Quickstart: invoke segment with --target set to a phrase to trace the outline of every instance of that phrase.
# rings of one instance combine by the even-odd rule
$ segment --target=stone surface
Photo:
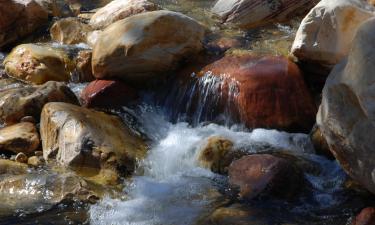
[[[322,101],[317,117],[317,123],[326,140],[331,150],[346,172],[355,180],[364,186],[373,193],[375,193],[375,164],[373,160],[375,156],[375,152],[373,146],[375,146],[375,140],[373,137],[375,130],[374,122],[375,118],[375,105],[373,100],[375,93],[373,86],[374,81],[375,61],[375,22],[375,18],[363,24],[359,29],[353,42],[353,46],[347,59],[336,65],[328,78],[323,90]]]
[[[83,106],[91,108],[118,108],[127,105],[132,102],[138,98],[137,92],[132,88],[123,82],[114,80],[95,80],[85,87],[81,94],[80,98]]]
[[[76,104],[78,103],[78,101],[74,94],[65,84],[51,81],[39,86],[32,86],[18,87],[10,89],[4,91],[0,91],[0,123],[13,124],[19,122],[23,117],[28,116],[33,116],[38,122],[43,105],[49,102],[66,102]]]
[[[159,6],[147,0],[114,0],[105,6],[99,9],[91,18],[89,24],[95,29],[103,29],[113,23],[117,21],[140,13],[157,10]]]
[[[75,59],[76,70],[75,72],[77,77],[75,77],[75,82],[89,82],[94,80],[95,79],[92,73],[92,66],[91,62],[92,58],[92,51],[90,50],[83,50],[79,51],[77,56]]]
[[[315,125],[310,133],[310,138],[314,147],[315,150],[318,155],[322,155],[330,159],[335,159],[329,148],[328,144],[324,136],[317,125]]]
[[[346,56],[351,48],[353,39],[360,25],[368,19],[374,16],[375,8],[371,6],[364,1],[352,0],[322,0],[317,4],[303,20],[297,32],[295,40],[292,47],[291,52],[300,61],[305,61],[331,68]]]
[[[161,73],[169,71],[177,66],[178,62],[185,58],[194,57],[194,54],[202,50],[202,43],[205,30],[203,26],[191,18],[179,13],[163,10],[148,12],[136,15],[117,22],[106,28],[100,36],[93,49],[93,55],[92,64],[94,76],[99,79],[114,77],[126,80],[133,81],[144,82],[145,79],[154,77]]]
[[[243,27],[252,27],[269,23],[277,21],[284,21],[293,17],[297,15],[305,12],[312,8],[319,0],[270,0],[266,1],[260,0],[218,0],[214,6],[211,11],[219,16],[224,23],[233,23]]]
[[[39,140],[39,135],[36,128],[34,124],[26,122],[23,122],[0,129],[0,151],[8,151],[16,153],[31,153],[36,150],[39,146],[40,141]]]
[[[240,159],[233,162],[229,168],[229,182],[232,187],[239,188],[239,196],[246,199],[251,199],[262,195],[290,199],[301,190],[304,182],[303,173],[296,166],[284,159],[266,154],[261,155],[255,155],[245,156]]]
[[[39,166],[43,165],[43,161],[39,158],[41,157],[35,156],[31,156],[29,159],[28,157],[27,164],[35,167],[39,167]]]
[[[375,225],[375,208],[373,207],[366,207],[368,208],[364,208],[353,220],[351,225]]]
[[[118,181],[119,175],[126,175],[133,171],[135,167],[136,161],[142,159],[146,153],[146,147],[142,139],[135,134],[123,123],[119,117],[65,103],[48,103],[43,109],[41,117],[41,126],[40,130],[42,139],[44,159],[48,160],[55,159],[63,166],[71,168],[80,174],[99,183],[114,184]]]
[[[45,25],[48,21],[48,12],[40,5],[36,1],[32,0],[0,0],[0,49],[13,43],[30,34],[39,28]]]
[[[27,163],[28,159],[28,157],[23,153],[21,152],[17,154],[15,158],[15,161],[21,163]]]
[[[26,164],[4,159],[0,159],[0,175],[8,174],[13,175],[23,174],[27,172],[27,168],[28,168]]]
[[[50,32],[52,40],[65,44],[71,44],[86,43],[86,39],[87,33],[91,31],[92,30],[90,26],[86,24],[83,23],[80,19],[72,17],[68,18],[61,19],[54,23],[50,29]]]

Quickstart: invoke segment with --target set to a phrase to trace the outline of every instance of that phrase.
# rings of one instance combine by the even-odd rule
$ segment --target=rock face
[[[0,48],[6,46],[15,42],[29,34],[30,34],[48,22],[48,12],[40,5],[36,1],[32,0],[0,0]]]
[[[92,30],[89,25],[82,23],[79,18],[75,18],[71,17],[73,18],[67,18],[59,20],[53,24],[50,30],[50,32],[52,40],[66,44],[71,44],[86,43],[86,37],[88,33]]]
[[[91,108],[115,108],[124,106],[137,99],[138,97],[137,92],[132,88],[125,84],[124,82],[112,80],[95,80],[88,85],[81,93],[81,101],[83,106]]]
[[[144,81],[144,79],[153,77],[160,73],[168,71],[174,68],[179,61],[185,58],[193,56],[202,49],[202,43],[205,30],[199,23],[191,18],[179,13],[163,10],[160,11],[148,12],[136,15],[117,22],[106,28],[100,36],[94,47],[92,63],[94,76],[99,79],[111,77],[117,77],[121,79],[133,81]]]
[[[303,173],[295,166],[286,160],[281,158],[275,157],[271,155],[263,154],[265,155],[257,155],[245,156],[242,158],[233,162],[229,168],[229,181],[232,186],[240,190],[240,195],[242,198],[251,199],[261,195],[270,195],[282,198],[291,198],[300,190],[304,182]]]
[[[75,171],[100,183],[107,183],[112,184],[116,183],[119,175],[123,175],[133,171],[137,160],[142,159],[146,153],[146,147],[141,138],[131,132],[130,129],[123,124],[120,118],[100,112],[65,103],[48,103],[43,109],[41,119],[41,133],[43,148],[43,155],[46,160],[56,159],[61,165],[73,168]]]
[[[56,81],[68,81],[70,78],[70,74],[74,69],[74,62],[72,62],[67,54],[62,50],[49,47],[32,44],[22,44],[13,49],[4,61],[5,71],[11,76],[25,81],[30,83],[41,84],[51,80]]]
[[[213,13],[218,15],[224,23],[233,23],[243,27],[251,27],[277,21],[282,21],[292,17],[299,13],[300,14],[307,11],[313,7],[318,1],[316,0],[271,0],[267,1],[259,0],[218,0],[212,9]]]
[[[375,94],[373,86],[374,81],[375,61],[375,24],[375,19],[371,19],[362,25],[359,29],[353,42],[353,46],[347,59],[343,60],[340,64],[336,65],[328,78],[325,86],[323,90],[322,103],[317,116],[317,123],[321,131],[325,137],[330,148],[336,158],[349,175],[373,193],[375,193],[375,164],[373,160],[375,153],[374,149],[375,141],[373,134],[375,130],[374,122],[375,118],[375,110],[373,98]]]
[[[26,122],[21,123],[10,126],[0,129],[0,151],[10,151],[16,153],[22,152],[25,153],[31,153],[37,149],[39,145],[39,135],[36,128],[34,124]]]
[[[352,224],[350,225],[375,225],[375,208],[371,207],[369,207],[364,209],[355,217],[355,218],[352,222]]]
[[[364,1],[352,0],[321,0],[310,12],[303,20],[297,32],[296,37],[291,50],[291,53],[301,61],[319,64],[331,68],[348,54],[352,44],[353,39],[360,25],[369,18],[374,16],[375,8],[371,6]]]
[[[70,103],[77,104],[78,102],[73,92],[64,84],[56,82],[51,81],[39,86],[31,86],[19,87],[8,89],[4,91],[0,91],[0,123],[13,124],[19,122],[23,117],[27,116],[31,116],[36,119],[40,119],[40,114],[44,105],[48,102],[66,102]]]
[[[101,8],[91,17],[90,21],[90,25],[95,29],[103,29],[113,23],[117,21],[140,13],[157,10],[159,6],[147,0],[114,0],[102,8]]]

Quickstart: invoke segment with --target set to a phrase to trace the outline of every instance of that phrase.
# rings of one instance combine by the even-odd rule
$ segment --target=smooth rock
[[[317,123],[329,146],[334,155],[346,172],[356,181],[361,184],[374,194],[375,192],[375,163],[373,160],[375,156],[374,145],[375,147],[375,139],[372,137],[375,132],[375,105],[373,100],[375,93],[373,86],[375,80],[373,75],[375,70],[375,17],[365,23],[360,27],[354,40],[352,48],[347,59],[343,60],[340,64],[336,65],[326,81],[322,96],[322,102],[317,117]]]
[[[195,20],[180,13],[163,10],[139,14],[116,22],[105,29],[99,37],[93,49],[93,57],[92,61],[93,73],[96,78],[101,79],[112,77],[116,77],[125,80],[143,82],[149,78],[153,78],[162,73],[169,71],[177,66],[182,59],[194,57],[195,54],[202,50],[202,44],[205,31],[204,27]]]
[[[116,184],[120,175],[127,175],[135,169],[136,162],[144,157],[146,153],[146,146],[140,137],[135,134],[123,123],[119,117],[65,103],[49,103],[44,106],[41,117],[40,129],[43,147],[43,155],[46,160],[56,159],[58,163],[65,167],[69,167],[76,171],[80,174],[99,183],[112,184]],[[106,157],[101,156],[106,155]]]
[[[92,66],[91,62],[92,58],[92,51],[90,50],[81,50],[80,52],[79,50],[77,57],[75,58],[76,70],[75,72],[77,77],[75,77],[75,81],[78,82],[89,82],[94,80],[95,79],[92,72]]]
[[[72,17],[68,18],[66,18],[59,20],[53,24],[51,28],[50,27],[50,32],[52,40],[65,44],[71,44],[86,43],[86,37],[88,33],[92,30],[90,26],[86,24],[83,23],[80,19]]]
[[[27,172],[27,168],[28,168],[26,164],[13,161],[4,159],[0,159],[0,175],[8,174],[13,175],[23,174]]]
[[[89,24],[95,29],[103,29],[115,22],[122,19],[141,13],[157,10],[159,7],[155,4],[147,0],[114,0],[105,6],[99,9],[91,18]]]
[[[211,11],[215,14],[219,16],[224,23],[233,23],[238,25],[242,27],[253,27],[273,22],[285,21],[286,20],[294,17],[310,10],[318,1],[316,0],[270,0],[266,1],[262,0],[218,0],[214,6]]]
[[[114,80],[95,80],[86,86],[82,92],[80,98],[83,106],[91,108],[119,108],[128,104],[134,101],[138,98],[137,92],[132,88],[123,82]]]
[[[315,6],[303,20],[298,30],[292,47],[291,52],[299,61],[312,63],[326,67],[331,68],[346,56],[351,48],[353,39],[358,29],[363,22],[372,17],[375,16],[375,8],[364,1],[360,0],[322,0]]]
[[[373,207],[369,207],[362,209],[362,210],[353,220],[351,225],[375,225],[375,208]]]
[[[23,153],[21,152],[17,154],[15,158],[15,161],[21,163],[27,163],[28,159],[28,157]]]
[[[31,153],[37,149],[40,143],[39,139],[39,135],[36,128],[34,124],[26,122],[23,122],[0,129],[0,151],[8,151],[16,153],[27,153],[25,154]]]
[[[43,162],[39,156],[31,156],[29,159],[28,157],[27,164],[32,166],[34,167],[38,167],[44,164],[43,163]]]
[[[0,91],[0,123],[13,124],[19,122],[22,118],[26,116],[30,116],[34,117],[38,122],[39,120],[41,111],[43,106],[48,102],[66,102],[76,104],[78,104],[78,101],[74,94],[65,84],[57,82],[51,81],[39,86],[31,86],[19,87],[11,89],[4,91]]]
[[[310,138],[314,147],[315,150],[318,155],[322,155],[330,159],[335,159],[329,148],[328,144],[324,136],[317,125],[315,125],[310,133]]]

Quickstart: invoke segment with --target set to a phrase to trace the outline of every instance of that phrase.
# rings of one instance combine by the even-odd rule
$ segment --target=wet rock
[[[254,225],[267,224],[267,222],[259,218],[259,215],[261,212],[254,211],[247,208],[243,205],[238,204],[234,204],[228,207],[221,207],[217,209],[209,216],[208,221],[204,221],[206,222],[201,224],[204,225],[202,224],[210,225],[246,225]]]
[[[100,30],[94,30],[96,31],[89,32],[87,35],[87,40],[86,40],[88,45],[92,47],[94,47],[100,36],[100,34],[104,31]]]
[[[262,195],[290,199],[301,190],[304,182],[303,172],[296,166],[284,159],[266,154],[262,155],[257,155],[245,156],[240,159],[233,162],[229,168],[229,181],[231,186],[235,188],[239,188],[239,196],[246,199],[251,199]]]
[[[9,174],[14,175],[23,174],[27,172],[27,168],[28,168],[26,164],[4,159],[0,159],[0,175]]]
[[[0,151],[8,151],[16,153],[24,152],[25,153],[30,153],[34,151],[38,148],[39,144],[39,135],[36,128],[34,124],[26,122],[21,123],[10,126],[0,129]]]
[[[218,0],[214,6],[211,11],[220,17],[224,23],[233,23],[238,25],[242,27],[252,27],[268,23],[280,21],[284,21],[293,17],[298,14],[302,14],[306,12],[312,8],[318,1],[316,0],[302,0],[298,1],[290,0],[271,0],[267,1],[257,0]]]
[[[80,19],[72,17],[68,18],[66,18],[59,20],[53,24],[50,30],[50,32],[52,40],[65,44],[71,44],[86,43],[86,39],[87,33],[91,31],[92,30],[90,26],[86,24],[83,23]]]
[[[34,117],[30,116],[26,116],[22,118],[21,118],[20,122],[26,122],[36,124],[37,122]]]
[[[114,0],[105,6],[101,8],[91,17],[90,21],[90,25],[95,29],[103,29],[113,23],[117,21],[140,13],[157,10],[159,6],[147,0]]]
[[[325,138],[321,132],[318,126],[315,125],[312,130],[310,134],[310,137],[313,144],[315,150],[318,155],[321,155],[325,156],[330,159],[334,159],[334,157],[332,153],[331,153],[327,142]]]
[[[35,31],[39,28],[45,25],[48,21],[48,14],[46,10],[34,0],[0,0],[0,48],[10,45]]]
[[[375,111],[373,97],[375,93],[373,86],[375,66],[375,31],[375,18],[367,21],[360,27],[354,40],[352,48],[347,59],[343,60],[340,64],[336,65],[328,78],[325,86],[323,90],[322,104],[317,115],[317,123],[329,146],[334,155],[346,172],[355,180],[364,186],[373,193],[375,193],[375,164],[373,160],[375,153],[373,149],[375,142],[373,135],[375,131],[374,120]]]
[[[38,167],[42,165],[43,165],[43,160],[38,156],[31,156],[29,159],[28,157],[27,164],[34,167]]]
[[[0,123],[13,124],[19,122],[23,117],[28,116],[33,116],[38,122],[43,105],[49,102],[66,102],[76,104],[78,103],[78,101],[74,94],[65,84],[51,81],[39,86],[31,86],[19,87],[0,92]]]
[[[61,0],[36,0],[39,4],[43,6],[46,11],[48,12],[49,16],[61,18],[66,17],[70,17],[80,14],[77,12],[73,9],[74,5],[70,3],[72,2],[71,1]],[[79,14],[75,14],[76,13],[77,13]]]
[[[76,171],[80,174],[99,183],[115,184],[118,180],[119,176],[128,174],[134,170],[136,161],[142,159],[146,153],[146,147],[142,139],[132,132],[126,125],[122,123],[121,119],[115,116],[65,103],[48,103],[43,109],[41,119],[40,129],[43,147],[43,155],[46,160],[56,159],[62,166],[69,167]],[[107,157],[100,157],[105,154]]]
[[[375,8],[371,6],[364,1],[350,0],[323,0],[315,6],[303,20],[297,32],[296,37],[291,50],[291,53],[300,61],[312,63],[326,67],[330,69],[337,63],[346,56],[351,48],[353,39],[358,29],[363,22],[374,16]]]
[[[371,207],[367,207],[369,208],[364,208],[355,218],[352,222],[351,225],[375,225],[375,208]]]
[[[15,161],[21,163],[27,163],[28,159],[28,157],[23,153],[21,152],[17,154],[15,158]]]
[[[81,50],[83,51],[79,51],[77,57],[75,58],[76,70],[77,71],[75,71],[78,77],[76,78],[76,82],[89,82],[94,80],[95,79],[92,73],[92,66],[91,62],[92,58],[92,51],[90,50]]]
[[[95,80],[88,85],[81,93],[81,101],[83,106],[91,108],[118,108],[127,105],[132,102],[138,98],[137,92],[132,88],[127,85],[123,82],[114,80]]]
[[[100,36],[94,47],[92,63],[94,76],[99,79],[111,77],[116,77],[125,80],[143,82],[148,78],[153,78],[159,74],[175,68],[178,62],[185,58],[192,57],[202,49],[202,43],[205,30],[203,26],[193,19],[182,14],[164,10],[159,11],[149,12],[136,15],[117,22],[106,28]]]

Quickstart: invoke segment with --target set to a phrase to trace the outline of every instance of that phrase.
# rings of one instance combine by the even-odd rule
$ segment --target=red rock
[[[356,217],[352,222],[352,225],[375,225],[375,208],[371,207],[370,207],[363,209]]]
[[[285,159],[266,154],[261,155],[255,155],[245,156],[240,159],[233,162],[229,168],[229,181],[231,186],[235,188],[239,188],[239,195],[244,198],[251,199],[260,195],[271,195],[275,197],[288,198],[286,199],[293,197],[301,188],[304,181],[303,174],[300,169],[290,162]]]
[[[135,100],[138,96],[135,90],[124,83],[120,81],[112,80],[95,80],[90,83],[81,93],[81,99],[83,106],[88,107],[106,108],[109,107],[113,108],[120,107],[126,105],[130,102]]]

